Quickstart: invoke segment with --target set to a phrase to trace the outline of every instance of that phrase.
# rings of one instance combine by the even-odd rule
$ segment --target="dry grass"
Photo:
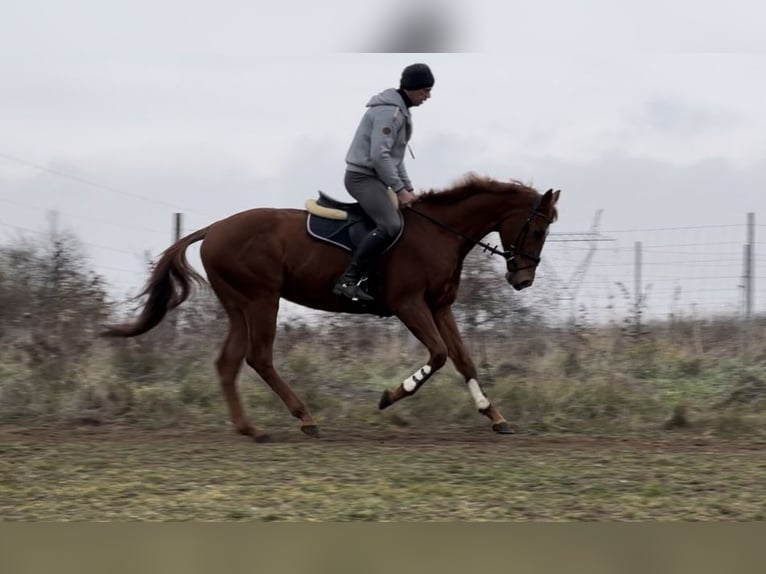
[[[631,520],[764,520],[766,455],[762,443],[700,439],[579,440],[571,438],[496,437],[469,433],[370,432],[354,435],[340,429],[328,429],[326,440],[303,439],[297,429],[283,430],[281,444],[256,445],[224,432],[151,432],[119,431],[7,433],[0,435],[0,514],[6,520],[56,520],[385,521]]]
[[[695,352],[695,342],[668,336],[667,325],[659,325],[651,334],[638,338],[616,334],[612,326],[586,333],[539,328],[507,340],[499,337],[472,348],[480,370],[480,379],[491,399],[522,432],[551,432],[633,434],[665,428],[689,427],[697,431],[732,436],[762,435],[766,430],[766,358],[732,349],[731,337],[716,340],[706,329],[699,331],[705,339],[702,355]],[[227,418],[213,365],[216,350],[196,335],[188,340],[161,341],[162,333],[147,341],[96,342],[55,381],[44,378],[39,368],[19,352],[0,355],[0,422],[72,426],[122,424],[156,428],[185,424],[206,424]],[[456,424],[471,428],[485,422],[475,411],[461,376],[449,364],[414,397],[381,414],[376,407],[381,391],[395,386],[427,360],[424,348],[390,323],[377,323],[383,328],[377,332],[371,319],[343,332],[344,339],[305,326],[283,333],[276,350],[276,366],[324,425],[363,426]],[[290,418],[283,405],[248,367],[244,367],[239,384],[245,404],[258,425],[282,424]]]

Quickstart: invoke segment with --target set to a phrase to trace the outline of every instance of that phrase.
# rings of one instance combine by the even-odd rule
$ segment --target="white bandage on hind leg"
[[[467,384],[470,393],[473,398],[477,408],[480,410],[486,409],[490,406],[490,402],[486,396],[485,396],[480,387],[477,380],[473,379],[470,379]]]
[[[406,392],[414,392],[418,387],[421,384],[431,375],[431,369],[430,365],[425,365],[416,372],[414,374],[403,381],[402,386]]]

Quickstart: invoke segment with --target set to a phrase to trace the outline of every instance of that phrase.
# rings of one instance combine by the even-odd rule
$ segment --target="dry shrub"
[[[467,259],[463,285],[455,310],[485,390],[508,419],[527,432],[629,432],[663,428],[678,405],[685,407],[683,420],[692,428],[724,433],[762,428],[766,403],[766,361],[764,321],[755,322],[747,348],[741,323],[731,318],[673,318],[664,322],[597,323],[589,321],[586,308],[567,324],[557,321],[556,293],[542,283],[518,300],[485,257]],[[226,319],[212,292],[202,289],[156,329],[136,339],[103,341],[96,337],[100,324],[116,318],[102,279],[90,271],[74,237],[53,233],[47,242],[20,241],[0,248],[0,420],[38,423],[168,425],[218,423],[227,417],[213,364],[226,332]],[[431,379],[417,394],[382,413],[376,407],[382,389],[395,387],[429,359],[425,348],[395,319],[319,313],[318,319],[283,318],[276,341],[275,366],[323,424],[336,425],[463,427],[488,423],[477,413],[463,381],[450,364]],[[293,423],[282,402],[246,365],[238,386],[253,420],[260,425]]]

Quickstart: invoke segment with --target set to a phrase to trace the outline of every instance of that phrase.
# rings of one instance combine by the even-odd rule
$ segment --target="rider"
[[[334,286],[333,292],[351,299],[369,302],[375,300],[360,285],[361,281],[401,232],[403,223],[401,213],[388,197],[387,189],[392,189],[396,193],[399,205],[406,206],[415,199],[412,185],[404,165],[404,156],[412,131],[410,107],[422,105],[430,97],[435,78],[428,66],[420,62],[406,67],[402,72],[399,89],[390,88],[374,96],[367,104],[367,109],[358,127],[346,156],[346,170],[344,182],[348,192],[377,226],[362,240],[353,253],[349,266]]]

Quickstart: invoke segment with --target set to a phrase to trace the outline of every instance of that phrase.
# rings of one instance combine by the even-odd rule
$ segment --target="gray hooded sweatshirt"
[[[410,112],[401,96],[396,89],[390,88],[374,96],[367,104],[367,109],[358,127],[346,156],[347,170],[379,178],[388,187],[397,192],[403,188],[412,190],[412,185],[404,165],[404,157],[408,143],[412,134],[412,126]]]

